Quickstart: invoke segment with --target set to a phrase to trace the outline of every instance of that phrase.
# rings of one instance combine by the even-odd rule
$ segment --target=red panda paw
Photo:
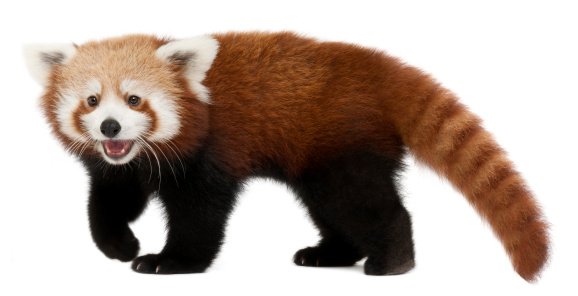
[[[97,245],[102,252],[109,258],[113,259],[117,259],[123,262],[128,262],[132,260],[137,256],[140,249],[140,245],[138,240],[127,226],[126,229],[122,234],[118,235],[112,235],[104,239],[97,239],[96,241]]]
[[[305,248],[298,251],[294,254],[293,260],[296,265],[303,266],[327,267],[332,266],[352,266],[363,257],[356,252],[351,250],[348,248],[341,248],[341,246],[330,246],[323,245],[319,246]]]
[[[196,273],[203,273],[210,264],[210,262],[206,263],[199,263],[193,260],[176,256],[172,256],[160,253],[162,254],[150,254],[136,258],[133,262],[131,268],[138,273],[155,274],[173,274]]]
[[[411,270],[415,267],[415,262],[413,258],[404,260],[405,261],[393,260],[390,256],[389,260],[382,260],[385,258],[380,258],[369,256],[364,265],[365,274],[370,275],[397,275],[406,273]]]

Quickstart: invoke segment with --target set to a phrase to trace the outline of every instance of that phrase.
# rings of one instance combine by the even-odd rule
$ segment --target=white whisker
[[[149,182],[148,180],[149,184],[152,178],[152,170],[153,168],[149,153],[147,152],[146,147],[143,142],[143,140],[139,137],[138,139],[137,137],[137,142],[138,142],[143,146],[143,150],[147,156],[149,163],[150,171]]]
[[[153,155],[154,155],[157,162],[159,173],[159,190],[157,191],[160,191],[160,187],[162,179],[161,172],[160,160],[159,159],[153,148],[143,139],[139,137],[137,138],[141,140],[140,143],[142,144],[149,148],[149,149]]]
[[[178,183],[177,177],[172,165],[170,161],[166,155],[162,150],[155,142],[151,142],[152,144],[156,146],[165,158],[167,160],[167,164],[168,164],[170,168],[173,173],[177,187],[179,186]]]
[[[86,132],[79,136],[66,148],[67,152],[72,153],[70,154],[80,156],[80,153],[77,154],[77,150],[84,144],[84,141],[82,140],[86,140],[88,132],[87,134]]]
[[[165,140],[167,141],[161,142],[164,144],[172,150],[175,155],[175,156],[179,161],[183,170],[183,177],[187,176],[186,175],[186,170],[184,165],[181,159],[181,158],[175,149],[172,149],[174,148],[170,146],[173,145],[174,145],[176,149],[176,145],[170,140]]]

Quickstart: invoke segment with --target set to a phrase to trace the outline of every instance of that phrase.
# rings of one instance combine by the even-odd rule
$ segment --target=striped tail
[[[418,161],[423,162],[450,181],[452,185],[462,193],[478,212],[489,224],[507,252],[517,273],[528,282],[537,280],[541,271],[548,259],[549,246],[548,225],[543,216],[539,206],[520,174],[506,155],[505,151],[497,144],[492,135],[481,126],[481,119],[469,111],[452,93],[440,86],[428,76],[420,74],[416,75],[416,70],[408,67],[401,71],[406,71],[404,82],[409,84],[413,90],[422,90],[418,92],[401,89],[394,96],[401,98],[395,111],[398,115],[396,124],[403,140]]]

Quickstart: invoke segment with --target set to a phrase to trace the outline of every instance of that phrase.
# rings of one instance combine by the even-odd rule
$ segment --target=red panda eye
[[[98,105],[98,100],[96,96],[91,96],[87,98],[88,105],[91,107],[94,107]]]
[[[135,106],[139,105],[141,99],[139,98],[141,97],[135,96],[133,95],[128,98],[128,102],[130,104],[128,105]]]

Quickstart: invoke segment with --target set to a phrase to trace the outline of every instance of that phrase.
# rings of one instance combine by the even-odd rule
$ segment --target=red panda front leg
[[[132,268],[135,272],[154,274],[175,274],[204,272],[216,257],[223,242],[227,219],[232,211],[241,182],[229,176],[220,169],[199,157],[199,158],[189,163],[185,161],[186,171],[186,177],[175,175],[176,181],[163,179],[159,193],[160,199],[164,206],[167,220],[167,237],[165,246],[159,254],[151,254],[139,257],[133,261]]]
[[[134,235],[128,224],[140,216],[147,204],[148,196],[143,190],[135,174],[128,171],[111,169],[105,175],[100,167],[85,161],[90,177],[90,192],[88,208],[89,221],[92,237],[96,245],[107,257],[125,262],[130,261],[138,255],[139,247],[139,241]]]

